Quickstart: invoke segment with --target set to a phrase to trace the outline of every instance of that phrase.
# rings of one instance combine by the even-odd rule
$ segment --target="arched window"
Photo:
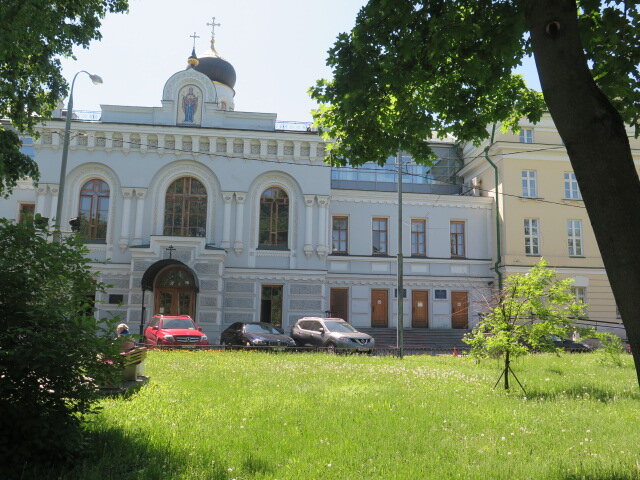
[[[98,179],[93,179],[85,183],[81,190],[79,206],[80,234],[86,241],[106,242],[110,190],[107,183]]]
[[[285,191],[277,187],[272,187],[263,192],[260,199],[259,247],[281,249],[286,249],[288,246],[288,234],[289,204],[288,197]]]
[[[195,178],[187,177],[183,177],[174,181],[169,187],[166,194],[164,224],[164,235],[177,236],[204,237],[206,232],[207,194],[206,190],[202,183]]]

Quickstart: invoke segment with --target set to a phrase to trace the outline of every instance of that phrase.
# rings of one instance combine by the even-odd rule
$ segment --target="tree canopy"
[[[430,158],[429,139],[450,135],[462,142],[469,141],[477,143],[489,136],[487,126],[496,121],[515,129],[523,116],[534,122],[539,120],[546,107],[542,94],[527,87],[522,76],[513,74],[513,69],[534,52],[524,12],[531,1],[451,0],[372,0],[359,11],[353,31],[340,34],[330,51],[327,63],[333,69],[333,80],[318,80],[310,95],[321,104],[313,116],[332,141],[329,158],[332,163],[358,165],[368,161],[382,162],[400,148],[409,152],[420,162]],[[639,70],[640,48],[638,41],[640,14],[636,1],[605,1],[580,1],[577,17],[585,53],[595,81],[627,123],[638,128],[640,108]]]
[[[3,0],[0,5],[0,109],[0,118],[8,119],[13,129],[0,127],[0,195],[7,195],[20,178],[27,176],[38,179],[38,170],[34,161],[19,151],[20,141],[16,132],[34,135],[33,127],[36,123],[49,117],[52,111],[67,94],[67,84],[61,73],[60,58],[73,55],[72,48],[77,45],[87,48],[91,40],[101,39],[99,30],[103,17],[109,12],[125,12],[128,7],[128,0]]]

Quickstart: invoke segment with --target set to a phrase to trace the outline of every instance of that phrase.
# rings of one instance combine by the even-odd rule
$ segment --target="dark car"
[[[557,347],[562,349],[568,352],[573,352],[578,353],[589,352],[593,349],[586,344],[581,342],[577,342],[570,339],[564,339],[554,335],[551,335],[550,338],[551,342]]]
[[[144,331],[144,340],[147,345],[156,345],[160,346],[167,345],[209,345],[208,338],[189,316],[185,315],[181,316],[176,316],[154,315]]]
[[[250,323],[236,322],[223,331],[221,335],[220,344],[227,346],[263,346],[278,347],[282,348],[287,347],[292,347],[296,345],[293,339],[285,334],[283,330],[269,323],[260,322]]]
[[[291,336],[299,346],[303,346],[324,347],[330,350],[345,352],[373,352],[375,345],[374,339],[370,335],[358,331],[351,325],[342,319],[338,318],[305,317],[298,320],[292,329]]]

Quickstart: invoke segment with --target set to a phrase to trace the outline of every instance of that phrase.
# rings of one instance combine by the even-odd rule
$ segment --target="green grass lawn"
[[[640,396],[630,356],[624,355],[622,368],[603,364],[599,354],[535,355],[520,359],[512,365],[527,389],[528,398],[517,387],[510,393],[492,389],[501,367],[495,360],[475,364],[469,358],[422,356],[399,358],[316,354],[270,354],[250,352],[155,352],[150,352],[145,367],[151,383],[130,397],[102,401],[103,410],[89,421],[93,456],[59,478],[76,479],[403,479],[640,479]]]

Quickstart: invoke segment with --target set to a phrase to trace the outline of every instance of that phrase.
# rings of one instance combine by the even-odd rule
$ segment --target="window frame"
[[[36,202],[18,202],[18,209],[17,224],[25,224],[32,223],[35,217],[36,211]],[[24,206],[28,206],[32,207],[33,211],[30,215],[28,214],[25,216],[23,209]]]
[[[372,255],[377,256],[388,256],[389,252],[389,223],[387,217],[372,217],[372,225],[371,229],[372,235]],[[384,230],[375,230],[376,222],[384,222],[385,228]],[[376,251],[375,233],[379,233],[379,246],[378,251]],[[382,240],[384,237],[384,249],[380,248],[382,245]]]
[[[333,215],[332,218],[331,250],[331,254],[338,255],[348,255],[349,247],[349,217],[346,215]],[[344,229],[336,229],[335,220],[344,220],[346,224]],[[338,248],[335,248],[336,239],[335,238],[335,233],[338,232],[338,237],[337,241],[338,245]],[[344,233],[344,239],[341,238],[341,233]],[[340,250],[340,248],[344,242],[344,248]]]
[[[584,257],[583,223],[582,220],[576,219],[567,220],[567,239],[568,253],[570,257]],[[578,227],[578,235],[575,234],[576,226]]]
[[[467,258],[466,245],[466,222],[463,220],[450,220],[450,252],[452,258]],[[462,225],[462,232],[453,232],[453,225]],[[462,245],[462,253],[459,253],[459,246]],[[462,238],[462,243],[458,242],[459,238]]]
[[[168,236],[203,238],[207,236],[208,207],[209,193],[204,182],[198,178],[190,175],[186,175],[176,178],[171,181],[164,194],[164,198],[163,235]],[[193,212],[191,208],[199,203],[204,205],[203,225],[191,224],[191,219]],[[183,182],[183,193],[173,193],[169,190],[179,181]],[[192,193],[193,185],[194,180],[204,189],[204,194],[198,193]],[[172,224],[168,225],[169,221],[180,215],[180,225],[176,227]],[[174,203],[180,205],[178,213],[169,212],[169,209]],[[188,184],[184,183],[188,179]],[[199,229],[201,234],[197,234]]]
[[[520,143],[530,144],[534,143],[533,129],[531,128],[521,128],[519,134],[519,139]]]
[[[412,218],[410,223],[411,245],[411,257],[427,257],[427,251],[426,236],[427,232],[426,219],[418,218]],[[422,231],[414,231],[414,225],[422,225]],[[420,244],[422,247],[422,251],[420,251]],[[420,236],[422,241],[420,243]]]
[[[540,256],[540,220],[536,218],[523,218],[523,229],[524,241],[525,255],[530,256]],[[536,240],[536,245],[533,244],[533,240]],[[529,229],[529,233],[527,235],[527,228]],[[532,223],[535,222],[535,227]],[[534,228],[535,228],[535,233],[533,233]],[[534,245],[535,247],[535,253],[534,250]],[[529,249],[531,251],[526,251]],[[526,223],[529,222],[529,225]]]
[[[574,172],[564,172],[564,200],[582,200],[580,189]]]
[[[108,182],[103,179],[98,177],[94,177],[89,179],[83,183],[80,189],[78,197],[79,201],[78,208],[78,217],[80,221],[80,235],[84,242],[91,243],[106,243],[108,235],[109,221],[109,214],[111,206],[111,187]],[[83,215],[84,205],[83,198],[89,198],[88,216],[88,220],[85,224],[83,220],[87,215]],[[104,211],[104,237],[98,235],[99,228],[102,220],[100,211]],[[95,188],[96,183],[100,185],[101,190],[96,191]],[[106,210],[101,204],[106,197]],[[92,184],[91,190],[87,190],[90,184]],[[107,187],[105,191],[101,189]],[[82,228],[86,226],[86,231]]]
[[[258,249],[271,250],[289,250],[290,235],[291,205],[289,193],[284,187],[273,185],[263,189],[258,200]],[[268,218],[266,222],[268,226],[267,237],[267,242],[262,239],[265,232],[262,227],[263,218],[263,205],[270,203]],[[286,231],[279,230],[280,216],[285,214],[280,211],[280,207],[287,207],[282,211],[286,213]],[[281,192],[283,197],[266,197],[264,194],[271,190]],[[280,241],[278,237],[284,233],[284,241]]]
[[[521,176],[522,198],[538,198],[537,177],[537,171],[525,169],[521,171]]]
[[[571,289],[571,293],[574,295],[576,302],[580,302],[584,304],[587,304],[587,287],[581,286],[572,286]]]

